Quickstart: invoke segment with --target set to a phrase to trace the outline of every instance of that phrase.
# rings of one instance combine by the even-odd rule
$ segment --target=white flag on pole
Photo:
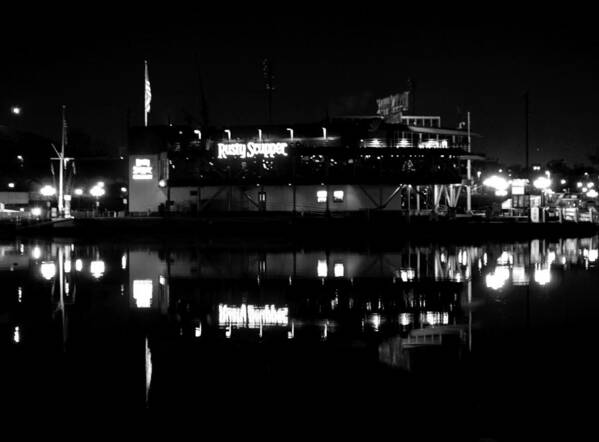
[[[150,112],[150,105],[152,96],[151,92],[151,88],[149,78],[147,61],[145,61],[145,112],[146,114]]]

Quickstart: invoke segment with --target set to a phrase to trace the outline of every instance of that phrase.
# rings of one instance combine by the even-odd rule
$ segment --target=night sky
[[[531,162],[542,162],[559,157],[571,162],[583,162],[599,147],[596,130],[598,94],[598,32],[592,16],[581,11],[518,11],[515,5],[503,4],[501,9],[458,10],[450,8],[438,9],[433,3],[417,10],[398,6],[389,11],[381,4],[361,4],[359,9],[332,9],[304,2],[302,11],[290,3],[268,9],[239,10],[232,6],[223,9],[166,5],[158,8],[149,4],[126,10],[117,3],[96,8],[60,10],[5,9],[0,33],[3,43],[0,77],[1,123],[57,139],[60,131],[60,104],[68,105],[69,128],[89,134],[94,144],[115,152],[124,144],[128,108],[134,125],[143,123],[143,59],[148,58],[153,97],[150,124],[185,123],[185,115],[199,116],[198,65],[202,73],[211,123],[219,125],[258,124],[266,122],[266,100],[261,60],[270,57],[275,77],[273,123],[307,122],[341,114],[373,114],[376,110],[375,98],[404,90],[409,76],[416,81],[416,114],[441,115],[445,126],[455,127],[468,109],[472,114],[473,130],[483,135],[476,142],[475,149],[507,163],[524,162],[524,111],[522,93],[530,91]],[[24,109],[17,122],[9,113],[10,106],[17,104]]]

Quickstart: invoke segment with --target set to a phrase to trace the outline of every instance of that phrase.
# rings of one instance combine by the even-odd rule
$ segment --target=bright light
[[[120,189],[122,193],[126,193],[127,192],[127,188],[125,187],[121,187],[121,189]]]
[[[563,186],[564,185],[567,183],[567,180],[563,179],[561,179],[560,182]]]
[[[20,329],[19,326],[15,326],[13,336],[13,340],[15,343],[19,343],[21,339]]]
[[[13,182],[9,182],[11,183],[8,183],[8,187],[11,188],[11,189],[15,187],[15,184]]]
[[[22,155],[17,155],[17,158],[19,161],[23,161],[24,159]]]
[[[35,246],[32,251],[32,258],[35,260],[40,259],[42,253],[40,247],[36,246]]]
[[[98,184],[90,189],[89,193],[94,197],[98,198],[104,196],[106,192],[102,185],[101,187],[99,182]]]
[[[75,262],[75,268],[77,272],[81,272],[83,268],[83,263],[81,259],[77,259]]]
[[[327,199],[327,191],[325,190],[318,190],[316,194],[318,203],[326,203]]]
[[[21,108],[17,106],[13,106],[11,109],[11,113],[15,115],[20,115],[21,113]]]
[[[294,138],[294,130],[291,128],[290,128],[285,129],[290,132],[290,139],[293,140]]]
[[[336,202],[343,202],[344,198],[344,191],[342,190],[337,190],[333,191],[333,201]]]
[[[542,286],[543,286],[551,282],[551,273],[550,268],[536,268],[534,274],[534,278],[537,283]]]
[[[100,260],[95,260],[97,261],[92,261],[90,264],[90,273],[97,279],[98,279],[103,276],[103,275],[105,271],[105,265],[104,261]]]
[[[494,290],[498,290],[502,288],[509,279],[510,273],[508,267],[502,266],[497,266],[495,271],[486,275],[485,280],[486,286]]]
[[[149,308],[151,307],[153,288],[153,284],[152,280],[133,280],[133,298],[135,299],[137,308]]]
[[[592,188],[594,187],[594,183],[592,182],[588,182],[587,185],[588,188]]]
[[[125,254],[123,254],[121,258],[121,267],[124,271],[127,267],[127,255]]]
[[[41,216],[42,212],[42,209],[38,207],[35,207],[31,209],[31,213],[32,215],[38,217],[36,216]]]
[[[159,184],[158,182],[159,187],[163,188],[166,187],[166,181],[163,179],[159,180]]]
[[[56,274],[56,267],[55,262],[51,261],[49,262],[42,262],[40,267],[40,271],[43,277],[47,280],[53,279]]]
[[[401,313],[399,317],[399,321],[400,325],[405,326],[407,326],[413,322],[412,314],[408,313]]]
[[[56,194],[56,189],[53,187],[49,185],[44,185],[40,190],[40,194],[43,196],[48,196],[46,197],[52,196]]]
[[[327,137],[327,131],[326,127],[323,127],[322,129],[323,135],[323,137],[326,141]]]
[[[541,176],[534,180],[533,184],[535,188],[540,189],[542,190],[547,189],[551,186],[551,179],[550,179],[545,176]]]
[[[507,190],[496,190],[495,192],[495,196],[502,197],[504,197],[508,195],[508,194]]]
[[[328,273],[328,266],[326,260],[319,260],[317,266],[317,276],[322,278],[327,277]]]
[[[483,181],[483,185],[494,188],[496,190],[507,190],[509,185],[508,181],[504,178],[500,176],[494,175],[490,177]]]
[[[196,129],[192,132],[197,135],[199,140],[201,140],[202,136],[201,131],[197,129]]]
[[[449,324],[449,314],[446,312],[438,312],[428,311],[420,314],[420,323],[427,324],[432,326],[441,325],[445,325]]]
[[[218,324],[222,327],[224,326],[242,328],[258,328],[264,326],[288,326],[288,307],[283,307],[278,308],[274,305],[268,305],[260,306],[248,304],[243,304],[239,307],[234,306],[230,306],[226,304],[219,304],[218,309]]]
[[[151,160],[146,158],[135,158],[135,164],[132,168],[132,178],[135,180],[147,180],[152,179],[153,175],[152,170]]]
[[[372,314],[370,318],[369,317],[369,321],[372,326],[374,331],[377,332],[378,332],[381,324],[381,316],[378,314]]]
[[[404,282],[412,281],[415,277],[415,273],[414,269],[409,268],[407,269],[401,269],[400,272],[400,279]]]
[[[65,273],[70,273],[72,265],[70,260],[65,260],[64,263],[64,269]]]
[[[97,184],[97,186],[102,187],[100,188],[104,188],[105,184],[103,181],[99,181]]]
[[[335,263],[334,266],[334,276],[337,277],[343,277],[344,275],[344,264],[342,263]]]
[[[599,194],[595,189],[590,189],[586,194],[587,197],[592,198],[597,198],[597,197]]]
[[[78,196],[81,196],[83,193],[83,189],[79,188],[78,188],[74,190],[74,194]]]
[[[581,182],[577,182],[577,188],[581,188],[583,187],[583,183]]]

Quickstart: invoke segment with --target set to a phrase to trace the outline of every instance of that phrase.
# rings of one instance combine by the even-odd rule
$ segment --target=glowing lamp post
[[[538,189],[542,191],[545,191],[550,188],[552,183],[550,178],[549,178],[545,176],[539,176],[538,178],[533,181],[533,186]]]
[[[90,195],[96,198],[96,207],[98,210],[99,206],[99,198],[100,198],[106,194],[103,183],[104,182],[100,182],[93,186],[90,190]]]
[[[40,193],[41,195],[46,197],[50,197],[56,194],[56,188],[53,187],[49,185],[45,185],[40,189]]]
[[[50,209],[51,205],[50,198],[55,195],[56,195],[56,188],[53,187],[49,185],[45,185],[40,189],[40,193],[46,200],[47,212],[49,216],[50,212]]]
[[[495,196],[507,196],[507,190],[509,186],[509,182],[504,178],[500,176],[494,175],[483,181],[483,185],[495,189]]]

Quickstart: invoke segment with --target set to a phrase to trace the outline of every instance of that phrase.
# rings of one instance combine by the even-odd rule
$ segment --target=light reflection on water
[[[339,348],[368,348],[375,352],[358,356],[361,363],[377,361],[381,365],[416,373],[432,364],[444,367],[448,358],[463,364],[466,355],[485,351],[491,326],[507,330],[520,328],[522,323],[501,321],[500,315],[513,314],[507,309],[526,295],[526,324],[530,323],[530,291],[554,293],[569,274],[589,273],[596,279],[599,239],[595,238],[536,240],[508,244],[407,246],[401,250],[360,252],[332,250],[227,250],[186,246],[132,246],[79,244],[36,241],[0,244],[0,273],[2,277],[0,312],[1,353],[14,346],[25,348],[56,338],[60,351],[77,353],[81,341],[111,334],[110,327],[132,327],[139,336],[140,359],[145,367],[145,405],[152,401],[152,377],[167,369],[164,362],[156,363],[163,353],[151,349],[173,339],[209,343],[222,350],[232,341],[244,346],[265,345],[275,359],[282,349],[299,341],[307,356],[325,343],[333,353]],[[442,350],[443,358],[432,363],[424,356]],[[181,351],[202,352],[189,348]]]

